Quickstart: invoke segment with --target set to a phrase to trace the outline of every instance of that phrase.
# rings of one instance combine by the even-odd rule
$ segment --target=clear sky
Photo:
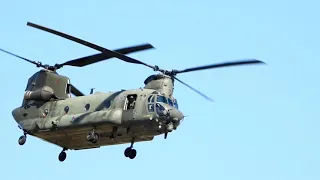
[[[135,149],[139,152],[135,160],[124,158],[123,151],[128,145],[111,146],[98,149],[79,151],[67,151],[68,157],[64,163],[58,162],[59,147],[29,136],[25,146],[19,146],[17,140],[21,133],[10,112],[21,103],[28,78],[39,69],[30,64],[0,52],[1,67],[0,74],[2,84],[0,90],[2,104],[0,133],[2,138],[0,154],[0,179],[37,179],[41,180],[72,179],[82,180],[89,179],[126,179],[153,180],[172,179],[267,180],[294,180],[298,179],[315,180],[320,178],[319,101],[320,50],[319,2],[309,0],[299,1],[284,1],[229,0],[216,2],[207,0],[187,1],[178,0],[174,1],[164,0],[158,3],[145,0],[135,1],[124,0],[112,1],[57,0],[48,2],[38,0],[18,1],[2,1],[0,7],[0,20],[1,24],[0,47],[31,59],[51,64],[59,63],[76,58],[97,53],[97,51],[48,33],[26,26],[27,21],[50,27],[111,49],[148,42],[154,45],[157,49],[129,55],[145,62],[169,69],[181,69],[190,67],[246,58],[256,58],[264,61],[269,65],[243,66],[182,74],[178,77],[213,98],[215,102],[211,103],[181,84],[176,83],[175,96],[179,100],[180,109],[188,116],[178,130],[170,134],[165,141],[161,135],[150,142],[135,144]],[[107,61],[82,68],[65,67],[58,72],[71,78],[71,82],[84,92],[89,93],[91,87],[104,92],[143,87],[143,80],[154,72],[146,67],[132,64],[128,64],[116,59]]]

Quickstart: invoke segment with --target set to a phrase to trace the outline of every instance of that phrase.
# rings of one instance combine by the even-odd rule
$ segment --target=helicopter
[[[131,53],[154,48],[151,44],[145,44],[114,50],[110,50],[67,34],[33,23],[27,22],[28,26],[62,37],[99,51],[100,53],[68,61],[62,64],[48,65],[37,62],[12,53],[3,49],[0,50],[37,66],[40,70],[32,75],[28,80],[21,106],[17,107],[12,111],[12,115],[18,126],[23,131],[23,135],[19,137],[18,141],[19,145],[24,145],[27,139],[27,135],[37,137],[45,141],[56,145],[62,148],[58,158],[62,163],[67,157],[66,150],[82,150],[122,144],[131,144],[124,151],[124,156],[130,159],[135,159],[137,152],[133,147],[134,143],[141,142],[152,141],[156,135],[164,135],[165,140],[170,133],[178,128],[185,116],[179,109],[178,101],[174,97],[174,82],[177,81],[185,85],[208,100],[213,101],[212,99],[182,81],[176,77],[177,74],[209,69],[240,65],[259,64],[266,64],[258,59],[250,59],[238,61],[233,61],[190,68],[182,70],[168,70],[162,69],[158,66],[153,66],[125,55]],[[151,75],[145,79],[143,88],[139,88],[128,90],[121,90],[114,92],[97,92],[93,93],[93,88],[88,96],[84,94],[73,85],[68,77],[57,73],[58,70],[65,66],[82,67],[112,58],[116,58],[129,63],[144,65],[159,73]]]

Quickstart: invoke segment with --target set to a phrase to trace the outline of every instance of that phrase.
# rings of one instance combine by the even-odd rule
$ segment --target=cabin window
[[[90,104],[86,104],[85,107],[85,112],[89,110],[90,108]]]
[[[132,109],[136,108],[135,107],[137,96],[138,95],[128,95],[126,101],[127,102],[126,107],[127,110]]]
[[[49,112],[48,109],[45,109],[44,112],[45,115],[48,115]]]
[[[50,110],[46,109],[43,111],[42,117],[44,118],[48,115],[49,111]]]
[[[69,106],[65,106],[64,110],[66,114],[69,112]]]

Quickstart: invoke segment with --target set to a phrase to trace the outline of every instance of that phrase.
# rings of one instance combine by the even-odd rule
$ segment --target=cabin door
[[[124,104],[124,108],[123,112],[122,117],[123,122],[131,124],[130,123],[131,121],[135,119],[135,112],[137,96],[136,94],[131,94],[127,96]]]

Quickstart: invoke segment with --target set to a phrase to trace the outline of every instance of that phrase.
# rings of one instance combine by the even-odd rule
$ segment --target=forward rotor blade
[[[71,84],[71,93],[76,96],[83,96],[85,95],[76,88],[76,87]]]
[[[252,60],[245,60],[232,62],[228,62],[216,64],[209,65],[196,67],[192,68],[190,68],[183,70],[179,70],[175,71],[174,70],[175,74],[188,72],[202,70],[216,68],[232,66],[242,65],[255,64],[265,64],[264,62],[254,59],[250,59]]]
[[[98,54],[97,54],[80,58],[68,61],[60,65],[60,64],[57,66],[63,67],[61,66],[67,65],[72,66],[81,67],[95,63],[112,58],[114,57],[109,55],[111,54],[100,53]],[[116,52],[123,54],[127,54],[140,51],[155,48],[150,44],[143,44],[141,45],[128,47],[114,50]]]
[[[58,31],[45,27],[29,22],[28,21],[27,25],[44,31],[52,33],[59,36],[70,40],[81,44],[88,47],[92,48],[106,54],[110,55],[111,57],[115,57],[122,60],[126,62],[144,65],[153,69],[155,69],[156,68],[152,66],[137,60],[119,53],[102,47],[89,42],[83,40]]]
[[[1,51],[16,57],[24,60],[37,66],[38,67],[42,67],[41,64],[41,63],[34,61],[28,59],[20,56],[7,51],[2,49],[0,49]]]
[[[127,47],[114,50],[113,51],[123,54],[127,54],[131,53],[145,50],[150,49],[154,49],[154,48],[151,44],[147,43],[143,44],[134,46]]]
[[[202,96],[206,99],[212,102],[213,102],[213,100],[204,94],[199,91],[195,89],[189,85],[185,83],[177,78],[173,76],[173,78],[177,80],[178,81],[191,89],[197,93]]]

